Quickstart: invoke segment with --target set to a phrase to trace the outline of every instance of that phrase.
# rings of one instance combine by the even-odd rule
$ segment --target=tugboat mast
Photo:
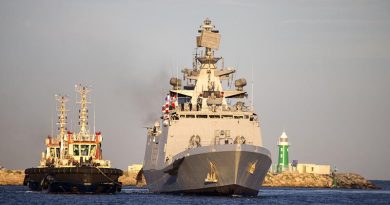
[[[59,135],[62,139],[66,134],[67,130],[67,112],[70,111],[66,109],[66,102],[68,101],[68,97],[65,95],[55,95],[56,99],[58,102],[57,108],[58,116],[58,120],[57,124],[58,124]]]
[[[79,101],[75,103],[80,104],[79,115],[79,125],[80,129],[79,136],[82,136],[89,135],[88,122],[88,111],[87,104],[88,104],[92,103],[87,100],[87,95],[91,90],[86,86],[82,86],[80,83],[79,85],[75,85],[75,91],[79,93],[80,97],[80,101]]]
[[[67,139],[67,112],[70,111],[66,109],[66,102],[68,101],[68,97],[65,95],[57,95],[56,93],[55,97],[58,102],[57,109],[56,109],[58,113],[58,121],[57,123],[59,132],[57,138],[57,140],[60,140],[60,147],[61,153],[60,157],[62,160],[65,156],[65,147],[67,147],[67,144],[65,144]]]

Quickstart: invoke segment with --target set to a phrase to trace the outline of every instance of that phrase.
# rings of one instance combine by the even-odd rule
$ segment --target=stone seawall
[[[371,182],[367,180],[363,177],[357,174],[353,173],[338,173],[333,176],[329,175],[325,175],[311,174],[307,173],[303,174],[287,172],[276,174],[268,173],[263,183],[263,186],[270,187],[295,187],[328,188],[336,188],[359,189],[377,189],[377,187]]]
[[[23,184],[24,176],[24,170],[11,170],[4,169],[0,170],[0,185],[21,185]]]
[[[135,172],[128,172],[124,171],[124,173],[120,178],[119,176],[119,181],[122,182],[122,185],[127,186],[140,186],[138,187],[146,186],[146,182],[144,177],[142,175],[142,181],[137,184],[137,179],[136,181],[137,175],[139,173]]]
[[[363,177],[357,174],[351,173],[337,173],[333,177],[329,175],[305,174],[292,173],[286,172],[287,173],[274,174],[268,173],[264,181],[263,186],[268,187],[300,187],[323,188],[337,188],[360,189],[377,189],[377,187],[371,182],[367,180]],[[0,185],[22,185],[24,178],[24,170],[10,170],[2,169],[0,172]],[[130,172],[130,173],[124,171],[124,175],[119,178],[119,180],[125,187],[126,185],[133,186],[145,186],[146,184],[144,177],[141,182],[137,184],[136,181],[137,173]]]

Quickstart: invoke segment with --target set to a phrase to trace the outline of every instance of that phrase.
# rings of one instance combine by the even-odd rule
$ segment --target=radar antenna
[[[219,31],[214,29],[216,27],[215,26],[211,24],[211,20],[208,18],[206,18],[198,31],[201,35],[197,37],[197,47],[205,47],[205,55],[208,57],[212,57],[213,51],[212,53],[212,49],[218,50],[219,49],[220,37]]]

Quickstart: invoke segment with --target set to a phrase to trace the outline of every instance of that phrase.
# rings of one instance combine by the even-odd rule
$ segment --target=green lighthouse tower
[[[279,152],[278,159],[277,172],[282,172],[288,170],[289,166],[289,158],[288,149],[289,145],[288,142],[288,138],[285,131],[284,130],[281,136],[280,136],[278,144]]]

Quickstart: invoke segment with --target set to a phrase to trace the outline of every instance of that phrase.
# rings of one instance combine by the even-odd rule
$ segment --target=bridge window
[[[56,148],[56,157],[59,158],[60,156],[60,148]]]
[[[221,117],[225,119],[232,119],[234,117],[231,115],[222,115]]]
[[[82,156],[88,156],[89,150],[89,145],[81,145],[81,152]]]
[[[55,157],[55,148],[50,148],[50,157]]]
[[[90,151],[90,155],[94,157],[95,157],[96,153],[96,145],[91,145]]]
[[[73,155],[75,156],[79,156],[80,152],[79,151],[79,145],[73,145]]]

